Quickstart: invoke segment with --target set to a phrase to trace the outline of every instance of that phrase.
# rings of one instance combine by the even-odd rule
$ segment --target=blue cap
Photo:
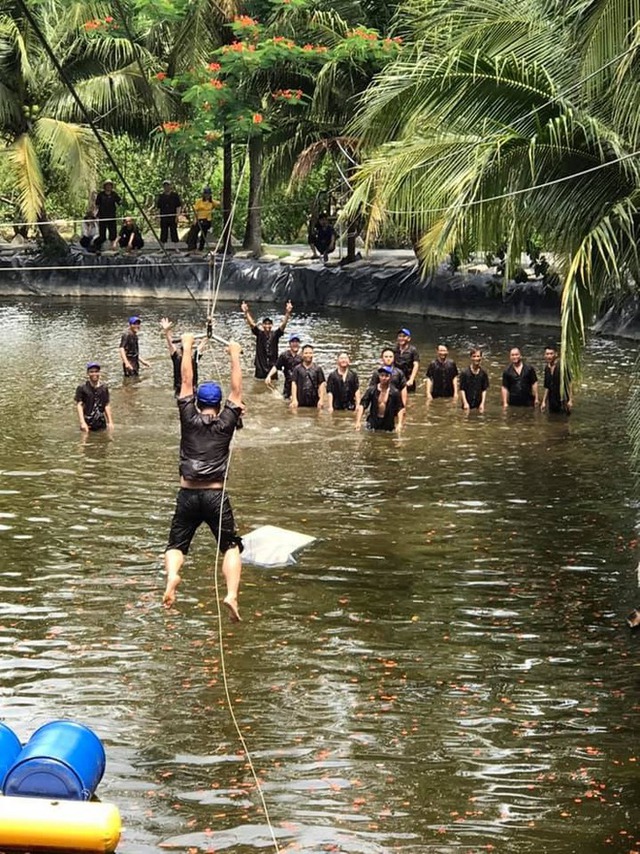
[[[197,401],[201,406],[208,407],[219,405],[222,399],[222,389],[216,382],[204,382],[198,386],[196,394]]]
[[[289,342],[296,340],[300,342],[301,340],[300,335],[296,333],[292,333],[289,337]]]
[[[409,329],[407,328],[401,328],[398,332],[398,334],[402,334],[406,336],[411,337],[411,333]]]
[[[133,325],[142,323],[141,322],[141,318],[138,316],[131,316],[128,321],[129,325]]]
[[[87,363],[86,370],[88,371],[93,369],[97,369],[100,370],[101,366],[98,362],[94,361],[90,361],[92,362]]]
[[[393,374],[394,367],[390,366],[384,365],[378,368],[378,374],[382,373]]]

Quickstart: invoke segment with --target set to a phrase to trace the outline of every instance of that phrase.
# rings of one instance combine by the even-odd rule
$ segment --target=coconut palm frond
[[[18,137],[8,149],[8,160],[13,173],[18,194],[18,201],[21,212],[27,222],[36,223],[44,207],[45,191],[43,178],[37,153],[34,145],[28,134],[25,133]]]
[[[42,117],[35,123],[34,132],[39,146],[46,150],[50,161],[53,165],[63,168],[68,177],[71,186],[88,188],[95,183],[95,177],[100,148],[95,136],[89,128],[47,117]]]

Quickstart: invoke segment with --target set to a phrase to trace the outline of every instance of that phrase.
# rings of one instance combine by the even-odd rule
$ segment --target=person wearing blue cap
[[[301,340],[299,334],[293,332],[289,337],[289,347],[279,355],[274,366],[272,366],[264,382],[269,388],[273,388],[273,380],[279,371],[283,372],[284,377],[283,398],[288,401],[291,397],[291,390],[293,371],[302,362],[301,347]]]
[[[78,386],[75,393],[75,400],[79,422],[80,430],[87,433],[106,429],[113,430],[113,424],[108,387],[102,383],[100,378],[101,367],[98,362],[92,361],[87,364],[87,381],[83,384]]]
[[[381,366],[388,366],[392,368],[391,381],[391,385],[397,389],[401,394],[403,404],[406,408],[407,398],[406,379],[404,374],[399,368],[395,367],[395,353],[393,348],[389,347],[384,347],[381,352]],[[378,382],[378,370],[375,369],[369,381],[369,385],[375,387]]]
[[[123,372],[125,377],[131,377],[138,376],[140,365],[144,367],[149,367],[149,363],[142,359],[139,354],[139,342],[138,335],[140,328],[141,320],[139,316],[135,315],[128,319],[129,329],[122,335],[119,348],[119,352],[123,367]]]
[[[180,448],[180,487],[165,553],[166,586],[163,597],[164,607],[171,607],[175,602],[177,588],[181,580],[180,573],[192,539],[200,525],[205,521],[217,540],[220,552],[224,554],[222,569],[228,589],[224,601],[233,621],[239,621],[238,594],[240,580],[242,541],[236,530],[232,509],[225,488],[229,458],[230,444],[242,413],[242,377],[240,359],[241,348],[237,342],[230,341],[227,348],[231,371],[229,396],[222,407],[222,388],[215,382],[202,382],[193,394],[193,356],[194,336],[186,333],[182,337],[181,388],[178,400],[181,433]]]
[[[420,358],[417,348],[411,344],[411,331],[407,328],[400,328],[397,334],[397,344],[394,351],[395,365],[398,368],[404,373],[407,385],[407,391],[413,394],[416,390],[416,378],[418,373],[420,362]]]
[[[378,369],[378,383],[374,386],[369,386],[363,395],[356,411],[356,418],[355,429],[360,430],[364,415],[367,413],[366,425],[369,430],[394,432],[400,432],[403,425],[405,410],[400,391],[391,384],[393,366],[381,365]]]
[[[276,363],[278,356],[278,341],[282,336],[290,319],[293,307],[290,300],[286,303],[284,316],[279,326],[274,331],[272,319],[268,317],[264,318],[260,327],[255,321],[250,312],[249,306],[246,301],[242,301],[241,307],[245,320],[256,340],[256,352],[254,362],[256,379],[266,379],[271,369]]]

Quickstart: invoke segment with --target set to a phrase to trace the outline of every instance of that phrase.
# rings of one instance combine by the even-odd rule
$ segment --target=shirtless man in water
[[[180,487],[165,554],[165,567],[167,578],[163,599],[164,607],[171,607],[175,602],[177,588],[181,580],[180,572],[194,534],[202,522],[206,522],[214,535],[224,556],[222,568],[227,588],[224,604],[229,610],[232,621],[239,621],[238,594],[240,579],[242,542],[236,530],[232,510],[224,485],[229,459],[229,447],[242,412],[242,378],[240,360],[241,346],[233,341],[228,344],[231,371],[229,396],[221,409],[222,389],[215,381],[202,383],[193,392],[193,335],[185,333],[182,337],[181,386],[178,404],[181,428],[180,457]]]
[[[389,365],[383,365],[378,368],[378,383],[370,386],[361,398],[356,414],[355,430],[360,430],[364,414],[368,409],[368,414],[366,422],[367,429],[400,432],[402,428],[405,410],[400,391],[391,384],[393,372],[393,367]]]

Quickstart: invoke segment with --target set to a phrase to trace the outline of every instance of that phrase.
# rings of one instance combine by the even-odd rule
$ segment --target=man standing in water
[[[287,301],[284,316],[278,328],[273,331],[273,322],[271,318],[265,316],[260,327],[256,323],[250,312],[247,302],[243,301],[240,306],[247,323],[256,339],[256,351],[254,363],[255,367],[255,378],[260,379],[266,379],[271,369],[276,363],[278,356],[278,341],[282,336],[290,319],[293,307],[291,301]]]
[[[402,403],[406,408],[407,398],[407,383],[404,373],[399,368],[395,367],[395,353],[392,347],[385,347],[381,352],[381,362],[382,366],[388,366],[392,367],[391,380],[391,386],[395,388],[401,393]],[[379,380],[378,369],[375,369],[368,384],[375,387]]]
[[[123,372],[125,377],[129,377],[138,376],[140,365],[144,367],[149,367],[149,363],[142,359],[139,355],[139,341],[138,336],[140,328],[141,320],[139,316],[133,316],[128,319],[129,329],[121,337],[119,352],[123,367]]]
[[[272,382],[278,371],[282,370],[284,375],[283,398],[288,401],[291,397],[292,374],[296,366],[300,364],[302,360],[300,344],[300,335],[293,333],[289,338],[289,348],[279,355],[274,366],[270,370],[265,380],[265,384],[270,388],[273,387]]]
[[[523,362],[520,349],[515,347],[510,350],[510,364],[503,373],[501,390],[502,404],[504,409],[510,406],[523,407],[538,406],[538,382],[536,373],[533,367]]]
[[[426,374],[426,396],[427,402],[431,402],[434,398],[451,398],[453,403],[457,404],[458,390],[458,370],[454,361],[448,358],[448,349],[443,343],[436,348],[436,358],[429,364]]]
[[[336,369],[329,374],[326,387],[328,411],[339,410],[355,410],[360,401],[359,380],[357,373],[350,368],[350,360],[347,352],[341,352],[338,357]]]
[[[228,346],[231,372],[229,396],[221,410],[222,389],[216,382],[204,382],[193,393],[193,354],[194,336],[187,333],[182,336],[181,389],[177,403],[179,409],[181,430],[180,453],[180,487],[165,554],[166,586],[162,603],[169,608],[175,603],[177,588],[181,580],[180,573],[192,539],[201,523],[206,522],[214,535],[224,556],[222,567],[228,592],[223,601],[235,623],[239,621],[238,594],[241,572],[242,541],[236,530],[232,509],[225,490],[230,444],[242,413],[242,377],[240,361],[241,348],[237,342],[231,341]]]
[[[113,430],[113,424],[108,387],[100,381],[100,373],[101,367],[99,363],[94,361],[87,364],[87,381],[83,384],[78,386],[75,393],[75,399],[81,432],[86,432],[106,429]]]
[[[415,346],[411,345],[411,334],[410,330],[406,328],[401,328],[397,334],[397,345],[394,352],[395,366],[401,370],[405,377],[407,385],[407,390],[410,394],[416,391],[416,386],[415,384],[420,362],[419,354]]]
[[[302,362],[295,367],[292,375],[291,398],[290,407],[295,410],[299,407],[316,408],[321,409],[324,403],[324,398],[326,387],[325,377],[322,368],[313,362],[314,352],[312,345],[305,345],[302,349]]]
[[[393,370],[392,366],[381,366],[378,370],[378,383],[374,386],[370,386],[363,395],[357,410],[355,429],[360,430],[364,414],[368,409],[368,414],[366,423],[367,429],[392,432],[401,432],[405,411],[400,392],[390,384]]]
[[[470,351],[470,365],[460,374],[460,397],[462,408],[466,411],[477,408],[480,414],[484,413],[486,397],[489,386],[489,379],[487,374],[481,366],[482,356],[482,350],[475,348]]]
[[[542,412],[547,409],[552,413],[563,413],[570,414],[572,410],[572,389],[570,375],[567,378],[564,390],[562,388],[562,374],[558,351],[555,347],[550,345],[545,348],[544,355],[545,362],[544,383],[544,394],[541,408]]]

